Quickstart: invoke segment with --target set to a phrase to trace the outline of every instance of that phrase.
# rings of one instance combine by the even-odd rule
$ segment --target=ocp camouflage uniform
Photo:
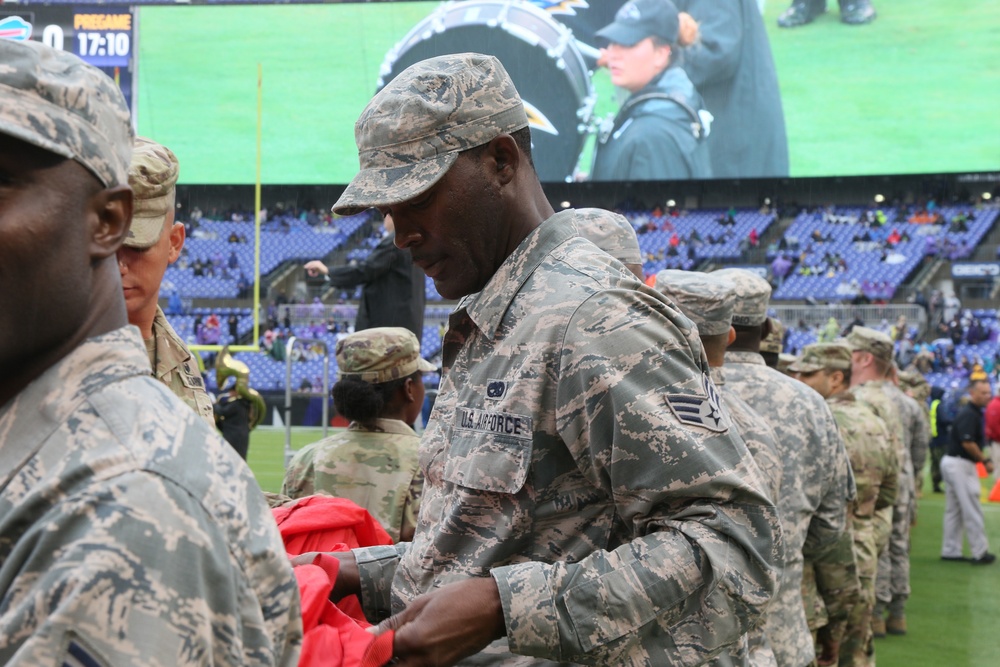
[[[83,342],[0,409],[0,648],[0,663],[31,665],[296,665],[302,633],[298,588],[272,516],[249,469],[220,437],[153,378],[138,330],[127,326]]]
[[[481,292],[465,298],[451,316],[443,352],[447,372],[420,447],[426,482],[416,534],[411,545],[357,550],[363,604],[370,619],[384,617],[430,589],[471,577],[493,576],[499,588],[508,636],[461,664],[543,665],[550,661],[618,665],[699,664],[736,642],[758,618],[775,590],[778,520],[760,473],[720,403],[694,326],[660,295],[621,270],[621,265],[583,239],[567,224],[541,224],[509,256]]]
[[[205,389],[204,382],[198,367],[191,353],[167,320],[161,308],[157,306],[156,315],[153,322],[153,337],[145,345],[154,376],[169,388],[177,396],[202,417],[215,429],[215,421],[212,402]]]
[[[854,533],[852,523],[848,522],[846,529],[832,546],[821,553],[804,559],[804,572],[802,588],[803,600],[812,637],[815,642],[819,632],[824,632],[837,647],[842,643],[852,616],[861,602],[861,586],[854,546]]]
[[[816,657],[806,617],[801,590],[805,555],[821,553],[833,547],[847,528],[847,501],[854,496],[854,483],[845,448],[830,410],[820,395],[812,389],[774,369],[767,367],[759,353],[730,351],[725,354],[724,374],[728,385],[755,410],[769,422],[775,433],[783,468],[780,497],[778,503],[785,544],[785,562],[778,595],[767,613],[767,634],[779,665],[783,667],[803,667]]]
[[[903,614],[905,603],[910,594],[909,560],[910,544],[910,528],[915,519],[916,507],[915,478],[924,465],[929,447],[930,431],[926,415],[920,406],[891,382],[886,381],[883,388],[894,404],[901,420],[904,446],[911,459],[910,492],[905,505],[897,502],[894,507],[892,518],[892,533],[889,548],[879,559],[879,573],[876,582],[878,603],[890,605],[891,612],[897,616]]]
[[[851,507],[853,529],[854,549],[861,588],[860,606],[852,610],[840,648],[841,666],[870,664],[871,632],[871,616],[875,601],[875,579],[878,557],[874,521],[875,511],[892,506],[896,497],[898,481],[898,457],[884,424],[869,407],[857,400],[851,390],[833,395],[827,399],[846,445],[855,477],[857,496]]]
[[[377,419],[374,425],[377,430],[369,430],[357,423],[352,423],[347,430],[306,446],[295,454],[286,472],[281,493],[294,499],[318,493],[324,493],[351,500],[367,510],[386,530],[396,543],[402,535],[411,535],[415,527],[423,485],[423,478],[417,455],[420,438],[406,423],[394,419]]]

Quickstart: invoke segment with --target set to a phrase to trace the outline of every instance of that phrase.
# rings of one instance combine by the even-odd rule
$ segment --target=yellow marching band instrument
[[[250,369],[246,364],[236,359],[229,352],[227,345],[217,355],[215,365],[217,387],[221,388],[227,379],[231,377],[235,377],[235,389],[238,396],[251,402],[250,419],[250,430],[256,428],[264,419],[266,415],[266,404],[260,393],[249,386]]]

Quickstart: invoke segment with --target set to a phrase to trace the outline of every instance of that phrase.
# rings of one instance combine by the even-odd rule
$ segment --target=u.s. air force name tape
[[[456,428],[469,431],[502,435],[518,439],[532,439],[532,420],[531,416],[459,407],[456,410]]]

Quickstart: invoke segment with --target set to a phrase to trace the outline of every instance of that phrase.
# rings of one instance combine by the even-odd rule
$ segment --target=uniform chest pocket
[[[463,408],[457,408],[452,428],[443,475],[446,481],[471,489],[496,493],[515,494],[522,488],[526,480],[531,460],[531,450],[532,420],[530,416]]]

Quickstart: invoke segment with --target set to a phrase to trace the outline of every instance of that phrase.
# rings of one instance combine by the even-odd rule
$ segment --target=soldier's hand
[[[394,630],[394,665],[414,667],[453,665],[463,658],[475,654],[506,633],[503,611],[497,586],[493,578],[488,576],[450,584],[417,598],[402,612],[382,622],[377,631]]]
[[[994,471],[994,464],[992,460],[988,460],[984,462],[984,466],[988,474],[992,474]]]
[[[330,601],[337,602],[350,595],[360,595],[360,576],[355,555],[350,551],[343,551],[339,552],[308,552],[291,558],[292,567],[303,565],[310,565],[315,563],[319,556],[334,558],[339,562],[339,567],[334,585],[329,597]]]

